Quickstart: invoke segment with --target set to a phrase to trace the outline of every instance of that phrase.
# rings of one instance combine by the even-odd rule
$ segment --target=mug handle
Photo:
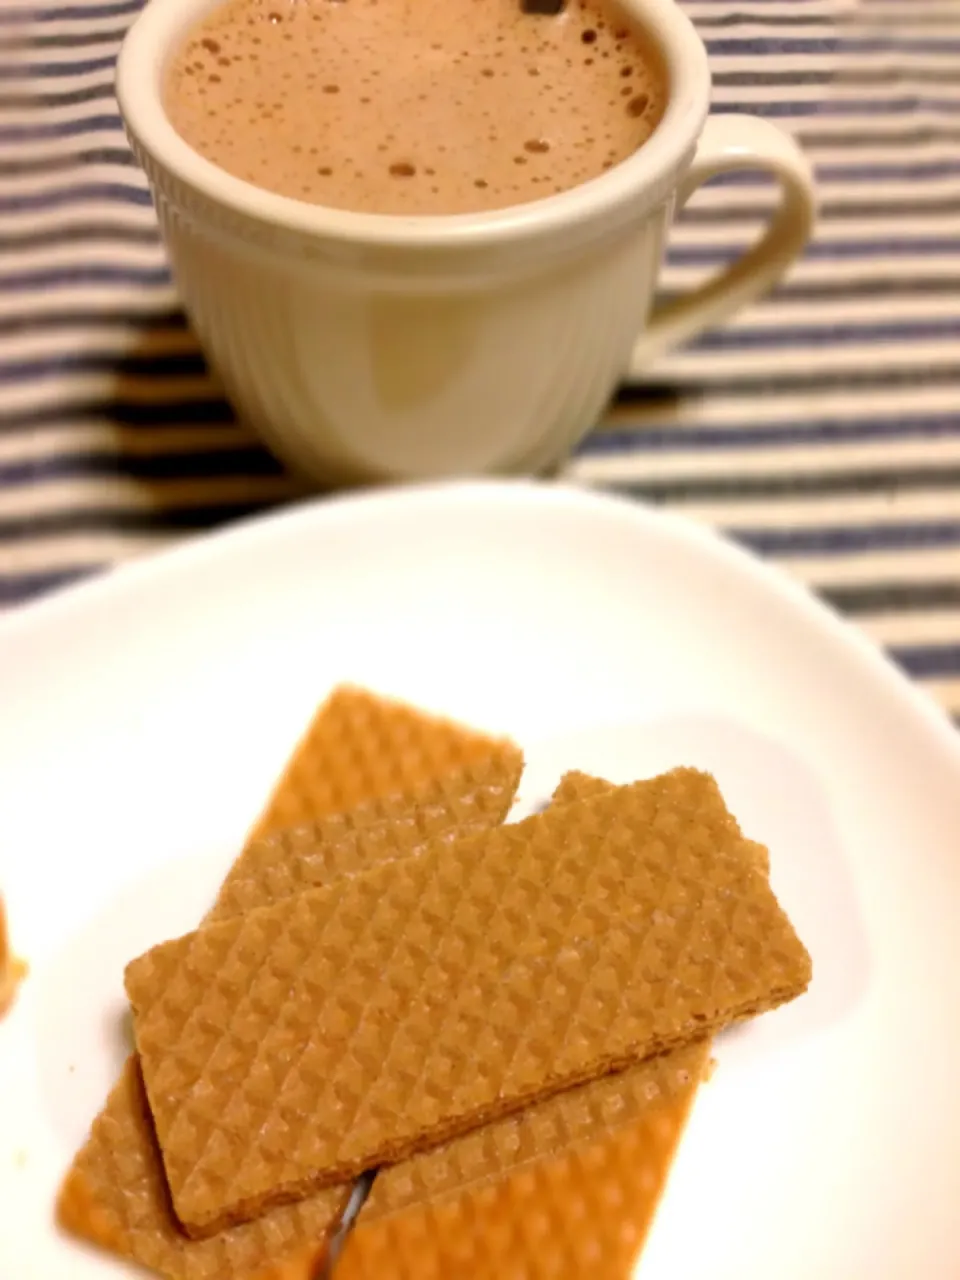
[[[717,174],[737,170],[761,170],[772,174],[781,184],[781,201],[767,228],[755,244],[691,294],[654,307],[648,325],[634,347],[630,368],[637,373],[664,350],[686,341],[736,311],[775,284],[804,249],[811,235],[815,213],[814,180],[810,164],[794,138],[762,118],[732,114],[708,116],[691,165],[677,193],[677,208],[681,207],[701,184]]]

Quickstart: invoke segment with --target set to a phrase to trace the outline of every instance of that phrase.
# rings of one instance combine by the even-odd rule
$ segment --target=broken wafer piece
[[[2,894],[0,894],[0,1018],[4,1015],[12,1004],[18,987],[26,973],[26,965],[13,954],[9,941],[5,906]]]
[[[422,853],[159,946],[127,967],[126,979],[146,1086],[176,1214],[189,1234],[201,1236],[491,1121],[551,1094],[708,1034],[726,1023],[773,1007],[806,989],[810,959],[775,899],[709,775],[682,769],[476,836],[433,843]]]
[[[318,710],[272,797],[270,807],[256,827],[264,839],[251,841],[237,860],[211,913],[218,918],[272,901],[325,875],[359,869],[353,827],[363,826],[367,832],[366,853],[377,848],[372,831],[380,821],[412,834],[411,817],[424,805],[424,834],[501,821],[511,806],[522,767],[522,753],[509,744],[357,689],[338,689]],[[57,1204],[59,1222],[73,1234],[151,1268],[172,1280],[310,1280],[324,1251],[326,1230],[336,1225],[349,1186],[320,1193],[293,1206],[282,1206],[251,1223],[233,1227],[210,1240],[192,1241],[183,1234],[173,1215],[137,1059],[130,1058],[63,1182]],[[389,793],[389,782],[398,777],[422,779],[414,794],[401,801]],[[297,830],[277,838],[282,824],[294,815],[307,824],[327,816],[311,831]],[[330,814],[335,796],[359,800],[351,816]]]

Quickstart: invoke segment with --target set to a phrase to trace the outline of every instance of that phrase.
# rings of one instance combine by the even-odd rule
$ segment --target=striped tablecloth
[[[807,582],[866,629],[956,717],[960,717],[960,0],[688,0],[687,7],[707,43],[715,75],[715,110],[757,112],[795,131],[815,162],[823,203],[818,232],[804,260],[776,295],[654,367],[645,385],[627,389],[569,467],[570,478],[628,493],[719,527]],[[114,55],[140,0],[2,0],[0,7],[0,606],[11,606],[62,583],[295,494],[294,483],[232,418],[186,326],[170,282],[146,186],[125,145],[112,92]],[[687,210],[672,239],[664,280],[667,291],[681,290],[736,252],[757,228],[772,196],[764,182],[741,176],[709,186]]]

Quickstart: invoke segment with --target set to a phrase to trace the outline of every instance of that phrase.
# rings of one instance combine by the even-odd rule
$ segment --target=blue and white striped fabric
[[[810,584],[859,622],[955,715],[960,715],[960,5],[956,0],[688,0],[687,7],[707,42],[715,74],[715,109],[759,112],[796,132],[815,162],[822,193],[821,225],[804,261],[775,296],[654,367],[645,385],[627,389],[568,469],[570,477],[663,504],[725,530]],[[125,145],[112,92],[113,58],[139,0],[3,0],[0,26],[0,605],[12,605],[60,583],[295,494],[294,483],[235,421],[206,370],[172,289],[146,188]],[[738,250],[758,227],[772,194],[761,180],[742,176],[710,185],[688,209],[672,240],[664,286],[680,291]]]

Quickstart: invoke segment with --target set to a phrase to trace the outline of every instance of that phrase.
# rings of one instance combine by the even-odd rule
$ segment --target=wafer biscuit
[[[374,1197],[365,1205],[335,1269],[335,1280],[447,1280],[450,1276],[484,1280],[629,1280],[649,1229],[710,1050],[701,1043],[669,1056],[686,1060],[691,1078],[667,1080],[670,1096],[652,1098],[627,1122],[606,1128],[603,1112],[594,1113],[600,1139],[586,1142],[590,1129],[571,1134],[568,1146],[545,1147],[539,1159],[515,1166],[495,1180],[472,1185],[455,1196],[438,1196],[382,1217],[366,1212]],[[373,1190],[391,1172],[386,1170],[376,1179]],[[596,1090],[600,1081],[583,1087],[583,1092]]]
[[[477,1280],[572,1280],[628,1280],[648,1232],[710,1052],[709,1042],[701,1042],[578,1087],[380,1171],[336,1267],[336,1280],[442,1280],[455,1274]],[[552,803],[566,803],[610,790],[610,782],[575,771],[565,775],[552,796]],[[758,866],[765,871],[769,862],[764,846],[753,845]]]
[[[422,799],[428,811],[420,818],[425,835],[441,832],[448,811],[450,825],[500,821],[509,809],[522,767],[522,756],[511,744],[487,738],[457,727],[352,689],[338,691],[319,709],[298,750],[296,773],[285,773],[272,797],[271,808],[254,828],[264,839],[251,839],[229,875],[210,915],[218,917],[271,901],[335,867],[348,872],[357,846],[351,843],[353,824],[366,828],[370,852],[377,821],[407,828]],[[349,1188],[338,1188],[272,1211],[256,1222],[230,1229],[213,1239],[194,1242],[183,1235],[173,1215],[137,1060],[131,1057],[67,1175],[58,1198],[58,1218],[69,1231],[177,1280],[308,1280],[325,1245],[326,1229],[336,1223]],[[380,757],[398,740],[409,759],[430,760],[437,771],[420,794],[400,803],[390,795],[377,799],[390,771]],[[353,818],[330,818],[316,834],[329,843],[322,852],[301,830],[276,840],[276,827],[290,813],[311,821],[327,813],[331,795],[348,795],[360,801]]]
[[[397,1160],[549,1095],[793,998],[810,980],[810,959],[750,857],[712,779],[692,769],[546,811],[516,825],[429,846],[425,852],[162,945],[128,966],[126,977],[143,1071],[176,1214],[189,1233],[204,1235],[384,1162]]]
[[[648,1106],[666,1110],[677,1096],[682,1106],[700,1071],[697,1064],[706,1052],[700,1044],[683,1048],[568,1091],[381,1170],[362,1209],[361,1221],[367,1223],[384,1215],[429,1204],[434,1206],[504,1177],[525,1164],[552,1157],[585,1142],[594,1143],[623,1126],[635,1123]],[[575,771],[564,775],[550,803],[567,803],[612,790],[610,782]]]
[[[498,742],[488,735],[359,688],[347,685],[336,688],[307,728],[251,836],[258,837],[334,814],[349,812],[370,799],[408,794],[447,774],[490,757],[499,747],[516,757],[516,748],[504,739]]]
[[[683,1110],[688,1104],[687,1093],[694,1086],[705,1050],[697,1044],[571,1090],[512,1116],[440,1145],[380,1171],[361,1213],[362,1222],[428,1203],[434,1205],[503,1178],[517,1168],[588,1142],[593,1144],[622,1127],[639,1122],[648,1107],[665,1114],[673,1103]],[[611,790],[611,783],[579,773],[566,775],[552,797],[555,804]]]

